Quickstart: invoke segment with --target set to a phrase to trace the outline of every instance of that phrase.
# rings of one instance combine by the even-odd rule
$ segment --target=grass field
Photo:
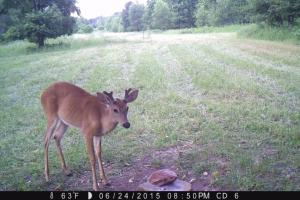
[[[274,27],[265,25],[249,24],[251,25],[240,26],[240,28],[238,31],[238,35],[241,37],[256,39],[264,40],[277,41],[283,41],[300,45],[300,27],[299,25],[291,27],[281,26],[283,27]]]
[[[121,97],[125,88],[132,87],[140,88],[139,98],[130,106],[128,117],[133,127],[128,130],[119,127],[103,139],[103,154],[106,173],[113,186],[104,190],[134,190],[152,170],[163,168],[170,168],[176,171],[181,179],[189,181],[193,178],[193,190],[300,190],[300,47],[292,44],[244,39],[237,38],[235,33],[181,34],[152,34],[130,33],[117,34],[109,33],[94,33],[89,35],[77,35],[48,41],[48,47],[40,51],[36,49],[34,45],[20,41],[0,46],[0,190],[88,190],[92,189],[90,168],[82,136],[74,129],[69,129],[63,141],[64,152],[67,164],[73,171],[73,177],[65,177],[62,173],[53,141],[50,145],[50,183],[45,183],[43,173],[43,137],[45,129],[45,119],[42,112],[39,98],[42,91],[52,82],[62,80],[74,83],[93,93],[105,90],[112,90]],[[127,182],[132,177],[133,183]]]

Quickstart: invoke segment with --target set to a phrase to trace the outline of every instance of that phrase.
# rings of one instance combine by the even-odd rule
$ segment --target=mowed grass
[[[47,190],[50,186],[44,182],[43,136],[45,129],[45,122],[40,103],[40,94],[51,83],[62,80],[74,83],[93,93],[105,90],[113,90],[116,96],[122,97],[126,88],[131,87],[140,88],[139,98],[129,107],[129,117],[132,127],[128,131],[119,127],[103,139],[103,156],[105,163],[112,163],[114,168],[109,176],[121,176],[124,165],[134,165],[136,159],[153,151],[188,145],[180,154],[174,165],[183,172],[189,171],[200,179],[206,171],[212,179],[208,187],[229,190],[300,190],[300,184],[300,68],[300,47],[289,44],[242,39],[238,39],[234,33],[187,34],[153,34],[144,39],[142,35],[137,33],[123,34],[109,34],[95,33],[88,35],[78,35],[48,41],[48,47],[40,51],[32,44],[20,41],[0,46],[0,156],[0,190]],[[63,141],[63,147],[67,164],[76,174],[90,169],[83,140],[78,130],[69,129]],[[52,182],[68,189],[58,161],[54,143],[50,144],[50,178]],[[165,161],[152,158],[156,166],[163,166]],[[194,188],[199,191],[204,188]]]

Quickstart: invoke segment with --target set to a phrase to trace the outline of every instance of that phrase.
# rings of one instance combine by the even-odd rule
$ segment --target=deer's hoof
[[[102,179],[101,181],[103,186],[107,186],[105,187],[111,186],[110,182],[107,181],[107,179]]]
[[[49,175],[45,173],[45,180],[47,183],[50,182],[49,177]]]
[[[99,191],[99,189],[98,185],[94,186],[93,187],[93,191]]]

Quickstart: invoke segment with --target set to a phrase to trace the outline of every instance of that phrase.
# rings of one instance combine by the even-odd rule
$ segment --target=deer
[[[69,126],[79,129],[84,138],[86,149],[91,166],[93,190],[98,191],[99,189],[96,173],[96,161],[97,159],[99,169],[100,179],[103,185],[109,185],[105,174],[101,156],[101,137],[109,133],[116,128],[117,124],[121,124],[124,128],[128,129],[130,126],[127,116],[128,108],[127,104],[136,100],[139,90],[130,88],[125,91],[125,95],[123,99],[113,98],[113,92],[98,92],[94,95],[77,86],[67,82],[55,82],[42,92],[41,103],[47,122],[46,131],[44,137],[44,159],[45,169],[44,173],[46,182],[49,182],[49,172],[48,155],[49,143],[52,136],[55,141],[58,155],[64,174],[68,176],[72,175],[72,173],[66,164],[61,146],[61,141]]]

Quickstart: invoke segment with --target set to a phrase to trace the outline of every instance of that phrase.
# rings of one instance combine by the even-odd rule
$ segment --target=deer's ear
[[[129,103],[135,101],[138,95],[139,91],[135,89],[136,90],[132,90],[130,93],[128,92],[130,94],[125,95],[125,99],[123,99],[127,102],[125,103]]]
[[[104,94],[99,92],[97,92],[97,99],[106,104],[110,105],[111,103],[110,99]]]

